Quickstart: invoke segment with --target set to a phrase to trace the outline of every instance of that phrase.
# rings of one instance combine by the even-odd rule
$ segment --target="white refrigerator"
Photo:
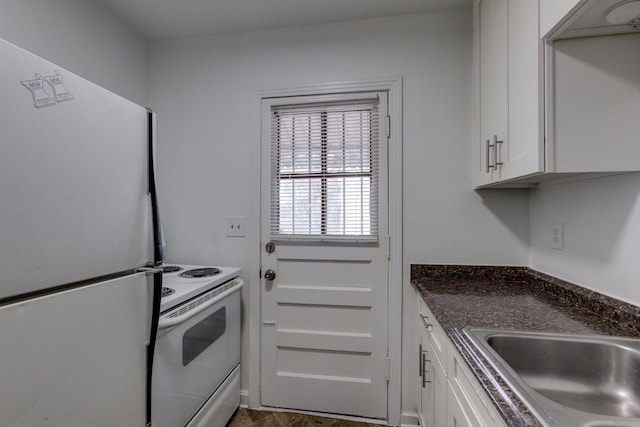
[[[151,365],[161,277],[156,267],[163,262],[153,170],[153,113],[0,38],[0,236],[0,426],[76,426],[143,426],[149,422],[148,394]]]

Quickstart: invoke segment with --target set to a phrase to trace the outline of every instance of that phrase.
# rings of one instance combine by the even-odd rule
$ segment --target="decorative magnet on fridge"
[[[62,76],[60,71],[56,70],[54,75],[44,77],[44,80],[50,85],[53,90],[55,99],[56,102],[60,102],[72,100],[74,97],[64,85]]]
[[[41,108],[50,106],[55,104],[56,102],[51,96],[44,88],[44,81],[42,77],[39,73],[35,73],[35,79],[21,81],[21,84],[27,88],[31,92],[33,99],[34,106],[37,108]]]

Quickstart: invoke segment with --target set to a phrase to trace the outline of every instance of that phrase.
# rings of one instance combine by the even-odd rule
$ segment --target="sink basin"
[[[465,333],[485,357],[536,415],[549,426],[582,426],[586,427],[623,426],[640,426],[640,340],[628,338],[590,335],[576,335],[495,330],[491,329],[465,328]]]

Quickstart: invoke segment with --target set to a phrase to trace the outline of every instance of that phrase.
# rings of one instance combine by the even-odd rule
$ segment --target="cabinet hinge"
[[[387,139],[390,139],[391,135],[391,116],[389,115],[386,116],[387,120]]]
[[[386,381],[389,382],[390,380],[390,359],[388,356],[386,359],[386,366],[387,364],[386,371]]]

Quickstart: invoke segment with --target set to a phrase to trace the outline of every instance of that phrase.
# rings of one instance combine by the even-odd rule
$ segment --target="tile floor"
[[[379,425],[331,418],[327,418],[316,416],[303,414],[283,412],[258,411],[249,409],[239,408],[227,425],[227,427],[380,427]]]

